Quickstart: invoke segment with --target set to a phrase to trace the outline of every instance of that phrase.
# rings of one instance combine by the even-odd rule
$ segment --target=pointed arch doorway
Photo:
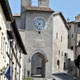
[[[45,77],[45,70],[46,60],[44,55],[39,52],[38,52],[34,54],[31,59],[31,76],[34,77]]]

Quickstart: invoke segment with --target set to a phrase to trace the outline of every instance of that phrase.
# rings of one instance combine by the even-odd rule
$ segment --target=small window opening
[[[78,28],[80,28],[80,23],[78,23]]]
[[[65,58],[67,55],[67,53],[65,53]]]
[[[71,26],[69,24],[69,29],[71,29]]]
[[[38,34],[41,34],[41,31],[38,31]]]
[[[73,35],[72,33],[72,37],[73,39]]]
[[[58,39],[58,33],[56,33],[56,39]]]
[[[61,37],[61,43],[62,41],[62,35]]]
[[[2,34],[3,35],[4,35],[3,31]]]
[[[73,50],[73,46],[71,46],[71,50]]]
[[[60,49],[59,51],[59,56],[60,54]]]
[[[68,38],[69,40],[69,36],[68,34]]]
[[[62,57],[63,55],[63,50],[62,52]]]
[[[38,0],[32,0],[32,6],[38,6]]]
[[[57,65],[59,66],[60,65],[60,61],[58,59],[57,61]]]
[[[1,31],[1,26],[0,29]]]

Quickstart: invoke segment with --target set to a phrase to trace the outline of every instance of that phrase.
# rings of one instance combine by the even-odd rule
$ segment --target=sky
[[[50,4],[49,4],[51,9],[53,9],[55,11],[62,12],[64,16],[66,19],[67,21],[67,18],[70,18],[70,22],[71,21],[75,20],[75,15],[76,17],[79,13],[80,15],[80,0],[50,0]],[[9,0],[10,8],[11,6],[12,13],[20,13],[21,9],[21,0]],[[39,0],[32,0],[32,5],[35,6],[33,5],[37,6],[37,1]]]

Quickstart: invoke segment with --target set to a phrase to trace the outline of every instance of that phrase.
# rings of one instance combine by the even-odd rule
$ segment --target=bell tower
[[[38,0],[38,6],[41,7],[45,7],[49,8],[49,0]]]
[[[32,0],[21,0],[21,5],[24,6],[31,6],[31,4]]]
[[[38,0],[38,7],[45,7],[49,8],[49,0]],[[32,0],[21,0],[21,5],[24,6],[31,6],[32,2]]]

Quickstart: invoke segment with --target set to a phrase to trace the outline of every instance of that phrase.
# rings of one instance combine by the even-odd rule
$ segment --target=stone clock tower
[[[53,36],[52,38],[53,34],[53,12],[54,12],[53,10],[49,8],[49,0],[38,0],[38,5],[37,7],[31,6],[31,2],[33,1],[30,0],[22,0],[22,7],[21,22],[21,29],[24,29],[20,31],[23,40],[27,51],[27,55],[25,56],[24,57],[24,65],[23,63],[24,70],[23,72],[24,76],[22,77],[27,78],[28,74],[26,73],[30,72],[30,76],[33,78],[35,79],[33,80],[37,80],[42,79],[40,80],[46,79],[44,80],[48,79],[46,80],[50,79],[51,80],[52,78],[52,62],[53,46]]]

